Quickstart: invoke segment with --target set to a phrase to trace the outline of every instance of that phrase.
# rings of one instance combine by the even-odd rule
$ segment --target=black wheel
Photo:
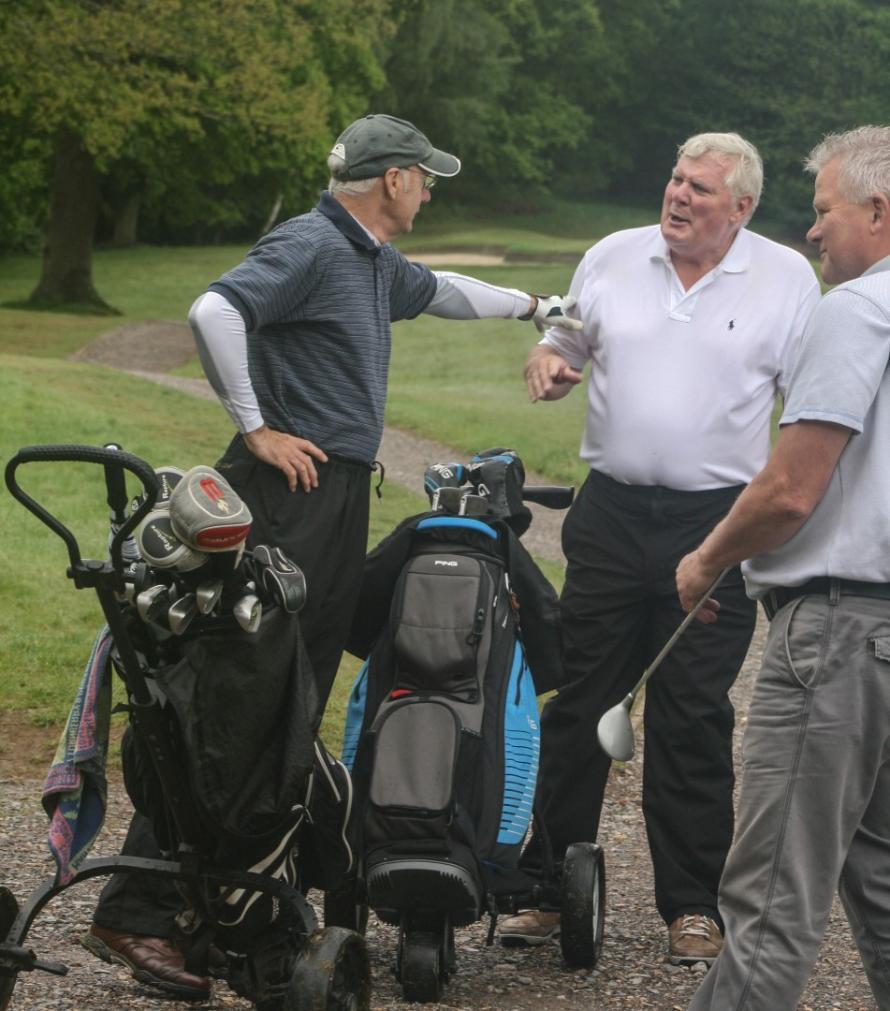
[[[442,940],[437,934],[417,931],[404,933],[399,959],[400,973],[404,999],[409,1002],[426,1003],[438,1002],[441,994],[442,982]]]
[[[370,967],[364,940],[358,933],[340,927],[326,927],[310,936],[306,947],[297,958],[282,1011],[367,1011],[370,1007]]]
[[[19,913],[19,905],[13,894],[8,888],[0,886],[0,943],[6,940],[9,932]],[[10,975],[0,975],[0,1011],[6,1011],[16,984],[18,973]]]
[[[324,900],[324,923],[326,927],[342,927],[362,934],[366,932],[369,913],[367,904],[357,901],[352,887],[339,890],[325,891]]]
[[[573,843],[567,850],[563,868],[561,888],[561,950],[566,963],[571,967],[594,968],[600,955],[603,941],[605,906],[605,870],[602,850],[595,843]]]

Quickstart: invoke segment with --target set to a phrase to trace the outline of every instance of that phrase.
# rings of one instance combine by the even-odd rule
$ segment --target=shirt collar
[[[886,271],[890,271],[890,255],[889,255],[877,261],[866,270],[861,276],[866,276],[868,275]]]
[[[326,190],[321,195],[316,209],[330,220],[340,232],[352,242],[364,249],[374,252],[380,250],[380,245],[356,218],[338,201]]]
[[[723,258],[714,269],[729,273],[740,273],[746,271],[750,265],[751,253],[751,244],[750,233],[743,227],[736,235],[734,240]],[[660,227],[656,226],[652,239],[650,255],[650,260],[659,260],[670,266],[672,265],[670,249],[661,232]]]

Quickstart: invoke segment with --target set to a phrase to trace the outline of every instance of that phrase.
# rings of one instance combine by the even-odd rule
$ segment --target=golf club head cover
[[[154,469],[158,482],[158,494],[153,507],[153,511],[162,511],[169,508],[169,502],[173,491],[185,473],[182,469],[171,466],[165,466]],[[141,505],[145,498],[144,492],[134,498],[131,505],[131,512],[135,512]]]
[[[170,515],[167,510],[152,510],[142,521],[136,531],[136,540],[142,559],[152,567],[159,569],[173,569],[183,572],[191,571],[204,564],[207,558],[206,554],[183,543],[173,528]]]
[[[479,494],[487,498],[490,512],[495,516],[509,522],[515,533],[520,536],[530,526],[532,514],[522,499],[522,489],[525,478],[524,466],[515,451],[502,448],[494,448],[477,453],[470,461],[469,470],[470,480]]]
[[[280,548],[258,545],[253,550],[257,581],[262,585],[267,595],[276,603],[289,613],[298,613],[306,603],[307,591],[305,575],[299,567],[284,555]]]
[[[243,544],[250,530],[252,519],[249,509],[223,477],[211,467],[197,466],[188,471],[174,488],[170,498],[169,510],[174,531],[185,544],[199,551],[222,552],[236,549]]]
[[[424,488],[429,497],[432,509],[437,508],[438,500],[438,494],[442,488],[458,488],[466,482],[467,478],[466,468],[463,464],[454,462],[448,463],[437,463],[428,467],[424,475]]]

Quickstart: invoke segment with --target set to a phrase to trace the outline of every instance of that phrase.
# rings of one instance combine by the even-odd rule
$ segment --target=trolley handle
[[[21,448],[9,461],[5,469],[6,485],[13,496],[64,541],[68,550],[72,577],[81,564],[80,548],[72,532],[46,508],[23,490],[16,479],[16,472],[19,466],[33,462],[80,462],[101,464],[105,471],[108,504],[113,511],[123,516],[127,502],[124,471],[129,470],[141,481],[144,491],[144,500],[119,528],[110,545],[112,566],[116,572],[122,573],[121,544],[154,505],[159,491],[158,481],[154,471],[147,462],[114,446],[102,447],[83,445],[39,445]]]
[[[521,491],[523,500],[535,503],[551,509],[567,509],[573,503],[575,488],[568,486],[551,486],[541,485],[539,486],[523,486]]]

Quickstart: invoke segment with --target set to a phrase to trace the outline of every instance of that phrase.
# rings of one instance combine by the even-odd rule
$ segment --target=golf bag
[[[518,609],[495,528],[474,518],[431,515],[416,523],[410,555],[395,584],[388,620],[351,692],[344,742],[344,763],[355,771],[365,816],[361,828],[368,902],[385,921],[399,923],[402,911],[423,904],[448,911],[453,926],[473,922],[480,916],[486,893],[508,888],[531,817],[540,745],[536,694],[520,632]]]
[[[88,844],[71,853],[70,839],[79,837],[79,818],[102,822],[94,797],[82,804],[80,790],[64,798],[63,826],[50,836],[60,873],[40,886],[23,906],[0,884],[0,1011],[7,1010],[19,972],[37,969],[64,975],[65,967],[38,958],[23,944],[33,921],[49,899],[77,883],[102,874],[137,873],[177,883],[183,902],[178,925],[193,936],[187,963],[194,973],[207,976],[210,942],[225,951],[227,983],[263,1011],[293,1011],[297,1008],[367,1009],[371,978],[363,939],[351,930],[320,926],[303,893],[309,886],[328,888],[352,871],[353,857],[345,832],[353,800],[346,768],[327,755],[316,735],[320,718],[314,681],[297,616],[307,593],[303,573],[273,545],[244,546],[251,522],[249,510],[217,472],[207,467],[153,471],[147,463],[112,446],[40,446],[22,448],[6,466],[6,484],[13,496],[66,542],[74,586],[96,591],[106,622],[85,676],[83,697],[98,700],[88,713],[77,703],[78,725],[94,732],[102,712],[107,737],[109,679],[102,678],[110,662],[124,681],[130,725],[122,746],[125,783],[135,807],[149,819],[164,859],[129,857],[87,859]],[[102,464],[112,522],[108,561],[83,559],[74,533],[20,487],[16,470],[35,461]],[[129,514],[125,471],[143,484]]]

